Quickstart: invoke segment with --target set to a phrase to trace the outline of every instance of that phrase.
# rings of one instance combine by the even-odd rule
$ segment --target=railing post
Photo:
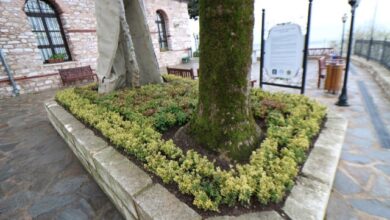
[[[382,48],[382,52],[380,62],[381,64],[385,65],[385,59],[384,61],[385,57],[385,53],[386,47],[387,37],[386,37],[383,42]]]
[[[261,36],[261,42],[260,59],[260,70],[259,87],[262,88],[263,82],[264,65],[265,47],[264,37],[265,27],[265,9],[262,9],[262,19]]]

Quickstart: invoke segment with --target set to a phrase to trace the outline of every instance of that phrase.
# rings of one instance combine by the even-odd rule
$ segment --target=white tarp
[[[151,83],[161,83],[162,81],[158,65],[145,15],[145,11],[142,0],[96,0],[96,8],[98,47],[99,56],[98,61],[97,71],[99,78],[99,92],[106,93],[119,88],[128,87],[134,87]]]

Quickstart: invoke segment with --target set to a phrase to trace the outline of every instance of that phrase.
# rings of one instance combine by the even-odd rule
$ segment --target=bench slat
[[[94,80],[95,77],[98,82],[98,78],[96,74],[94,74],[90,66],[82,66],[84,67],[80,67],[65,69],[60,69],[59,72],[64,86],[65,85],[69,83],[86,79],[90,79]]]

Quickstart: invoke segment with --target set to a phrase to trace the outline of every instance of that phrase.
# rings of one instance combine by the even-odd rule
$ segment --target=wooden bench
[[[325,77],[324,69],[325,71],[326,69],[326,58],[324,57],[320,57],[318,60],[318,78],[317,87],[320,88],[321,83],[321,79],[324,79]]]
[[[258,80],[251,80],[250,83],[251,83],[251,87],[254,88],[255,84],[257,81]]]
[[[187,69],[171,68],[167,67],[167,71],[169,75],[170,74],[178,76],[185,78],[190,78],[194,80],[195,78],[194,72],[192,68],[191,69]]]
[[[66,85],[78,81],[90,79],[88,80],[94,80],[95,77],[97,82],[98,81],[98,77],[97,74],[94,74],[90,66],[83,66],[85,67],[80,67],[65,69],[60,69],[59,72],[60,76],[62,80],[63,85]]]

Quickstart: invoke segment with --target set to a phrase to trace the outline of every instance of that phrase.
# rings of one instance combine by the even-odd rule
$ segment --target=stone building
[[[95,71],[97,59],[97,44],[94,0],[0,0],[0,48],[19,88],[21,94],[35,92],[63,86],[57,70],[90,65]],[[189,17],[187,11],[187,2],[183,0],[144,0],[147,19],[156,55],[161,67],[180,63],[182,58],[188,56],[191,45],[191,36],[189,32]],[[7,74],[0,62],[0,98],[12,95],[12,87]],[[64,58],[64,62],[54,63],[48,63],[53,54],[61,54],[56,58]]]

